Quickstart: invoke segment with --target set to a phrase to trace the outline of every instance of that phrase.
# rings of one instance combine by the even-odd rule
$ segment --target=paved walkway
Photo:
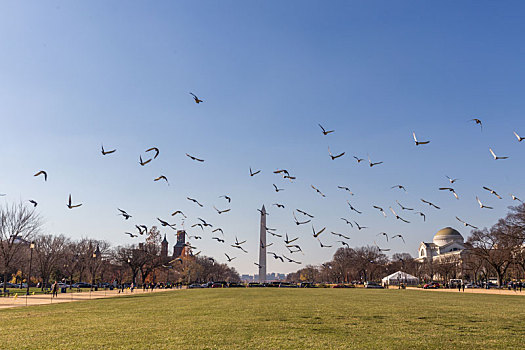
[[[69,302],[105,298],[116,297],[128,295],[144,294],[180,290],[178,289],[154,289],[153,291],[149,290],[143,291],[143,289],[134,289],[133,294],[128,288],[122,293],[118,293],[118,290],[108,290],[106,291],[102,290],[90,292],[89,291],[81,292],[66,293],[59,293],[58,297],[52,298],[52,294],[38,294],[26,296],[25,294],[25,290],[21,290],[18,296],[15,290],[11,290],[13,294],[9,297],[0,297],[0,309],[25,306],[38,305],[52,304]]]
[[[408,287],[408,289],[413,290],[418,290],[428,292],[442,292],[459,293],[482,294],[486,294],[509,295],[520,295],[525,296],[525,289],[522,289],[521,293],[518,288],[517,291],[505,289],[498,289],[492,288],[494,289],[472,288],[468,288],[463,292],[458,292],[458,289],[447,289],[443,288],[435,289],[427,289],[411,287]]]

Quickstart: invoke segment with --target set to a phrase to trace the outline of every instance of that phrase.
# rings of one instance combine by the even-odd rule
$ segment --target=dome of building
[[[464,243],[464,239],[462,235],[456,230],[450,227],[446,227],[438,231],[435,235],[432,242],[438,246],[442,246],[451,243],[455,242],[463,244]]]

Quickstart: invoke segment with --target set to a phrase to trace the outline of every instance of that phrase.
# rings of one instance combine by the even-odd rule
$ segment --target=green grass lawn
[[[484,295],[401,290],[330,289],[217,289],[187,290],[33,307],[0,310],[1,349],[73,348],[96,349],[105,348],[138,349],[303,349],[325,349],[372,348],[376,349],[439,348],[516,348],[525,345],[525,297],[514,296]]]

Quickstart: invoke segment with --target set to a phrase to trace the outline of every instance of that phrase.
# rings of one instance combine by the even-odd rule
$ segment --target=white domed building
[[[418,258],[417,260],[421,262],[425,261],[440,260],[445,257],[450,257],[454,256],[461,257],[462,253],[465,249],[464,238],[458,231],[450,227],[447,227],[440,230],[434,235],[432,243],[421,242],[419,247]]]

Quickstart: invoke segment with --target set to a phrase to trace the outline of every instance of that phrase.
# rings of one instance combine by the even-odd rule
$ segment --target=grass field
[[[0,348],[11,349],[83,348],[160,349],[180,348],[185,349],[322,349],[373,348],[377,349],[438,348],[517,348],[525,344],[525,298],[516,296],[482,295],[402,290],[328,289],[269,289],[219,289],[185,290],[64,304],[0,310]]]

